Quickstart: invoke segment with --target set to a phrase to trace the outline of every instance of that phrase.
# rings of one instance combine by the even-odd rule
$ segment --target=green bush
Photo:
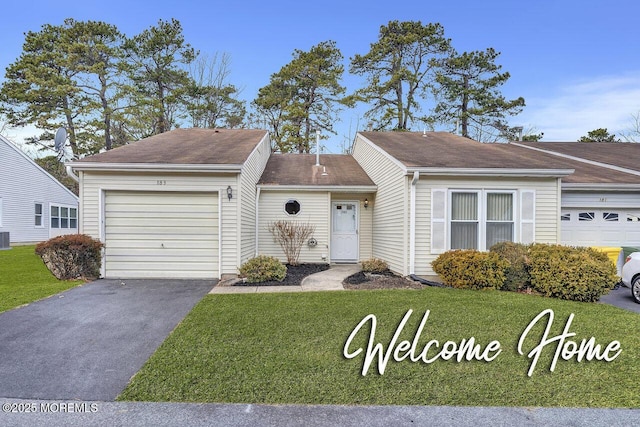
[[[252,283],[262,282],[274,280],[277,281],[282,281],[286,277],[287,269],[277,258],[269,256],[261,255],[249,260],[240,267],[239,271],[241,276],[246,278],[247,282]]]
[[[94,279],[100,276],[101,258],[101,251],[103,244],[87,235],[79,234],[72,234],[59,236],[38,244],[35,249],[36,254],[40,256],[47,267],[57,279],[64,280],[81,278],[86,279]]]
[[[445,284],[456,288],[479,289],[501,289],[505,281],[505,271],[509,266],[509,262],[493,252],[481,252],[474,250],[454,250],[443,253],[435,260],[432,263],[433,270],[442,278]]]
[[[501,242],[491,246],[490,251],[496,253],[503,258],[509,261],[510,265],[505,272],[506,279],[502,289],[508,291],[520,291],[531,287],[531,279],[528,270],[528,259],[529,245],[511,242]]]
[[[384,260],[373,258],[368,260],[362,261],[362,271],[370,273],[385,273],[388,269],[388,264]]]
[[[615,267],[604,253],[591,248],[561,246],[563,245],[532,244],[529,251],[529,271],[533,289],[547,296],[570,300],[592,302],[597,301],[600,297],[614,287],[618,280]]]

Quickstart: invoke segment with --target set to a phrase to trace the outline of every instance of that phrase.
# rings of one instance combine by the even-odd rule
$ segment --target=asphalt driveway
[[[604,295],[600,298],[600,302],[612,305],[624,309],[638,313],[640,313],[640,304],[637,304],[631,295],[631,291],[629,287],[621,286],[617,289],[611,290],[608,294]]]
[[[0,397],[42,399],[114,400],[131,378],[198,301],[212,289],[216,281],[160,280],[98,280],[43,300],[0,314]]]

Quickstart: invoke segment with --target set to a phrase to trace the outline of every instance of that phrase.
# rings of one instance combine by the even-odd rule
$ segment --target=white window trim
[[[283,211],[287,216],[294,217],[299,216],[302,211],[302,203],[296,198],[290,197],[292,198],[288,198],[283,204],[282,207]],[[290,202],[297,202],[299,206],[299,211],[294,214],[290,214],[286,209],[286,205]]]
[[[513,242],[520,242],[520,224],[521,216],[519,203],[518,190],[502,189],[448,189],[446,215],[447,250],[451,250],[451,225],[454,221],[452,219],[452,194],[457,193],[476,193],[478,198],[477,209],[478,209],[477,216],[478,228],[477,237],[478,241],[477,250],[482,251],[487,251],[486,244],[487,208],[487,194],[512,194],[512,207],[513,219],[511,222],[513,225]],[[460,221],[464,223],[470,221]]]
[[[79,206],[67,205],[68,204],[49,203],[49,218],[48,225],[50,229],[61,230],[71,230],[78,229],[79,214],[78,207]],[[67,218],[68,222],[67,227],[61,227],[61,221],[60,208],[65,208],[69,209]],[[75,218],[76,222],[76,227],[70,227],[71,216],[70,215],[71,209],[76,209],[76,214]],[[59,212],[57,217],[54,217],[52,213],[52,207],[59,207]],[[51,222],[52,218],[58,218],[58,227],[52,227]]]
[[[43,202],[34,201],[34,227],[37,228],[45,228],[45,220],[46,218],[44,206],[45,206]],[[35,223],[35,219],[37,215],[36,210],[36,206],[39,205],[41,206],[40,222],[40,226]]]

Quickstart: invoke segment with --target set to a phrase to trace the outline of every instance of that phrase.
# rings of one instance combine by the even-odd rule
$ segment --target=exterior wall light
[[[229,185],[226,190],[228,199],[230,202],[233,197],[233,194],[232,187]]]
[[[369,204],[368,198],[365,198],[364,203],[364,208],[367,209]]]

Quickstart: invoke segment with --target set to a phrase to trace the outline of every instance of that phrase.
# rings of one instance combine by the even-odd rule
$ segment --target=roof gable
[[[74,163],[74,167],[79,163],[100,164],[155,164],[178,165],[242,165],[247,159],[256,146],[267,136],[267,132],[263,130],[233,129],[207,129],[193,128],[191,129],[178,129],[152,136],[130,144],[113,149],[109,151],[86,157]]]
[[[0,143],[6,147],[10,153],[14,153],[15,158],[20,160],[16,162],[23,162],[26,164],[31,165],[27,168],[26,172],[32,171],[43,176],[43,178],[52,182],[57,187],[59,187],[62,192],[67,194],[77,201],[78,197],[75,194],[59,181],[45,170],[13,143],[1,135],[0,136]],[[25,172],[25,168],[18,167],[21,172]],[[15,175],[10,173],[9,173],[8,179]],[[15,164],[14,169],[15,171]]]

